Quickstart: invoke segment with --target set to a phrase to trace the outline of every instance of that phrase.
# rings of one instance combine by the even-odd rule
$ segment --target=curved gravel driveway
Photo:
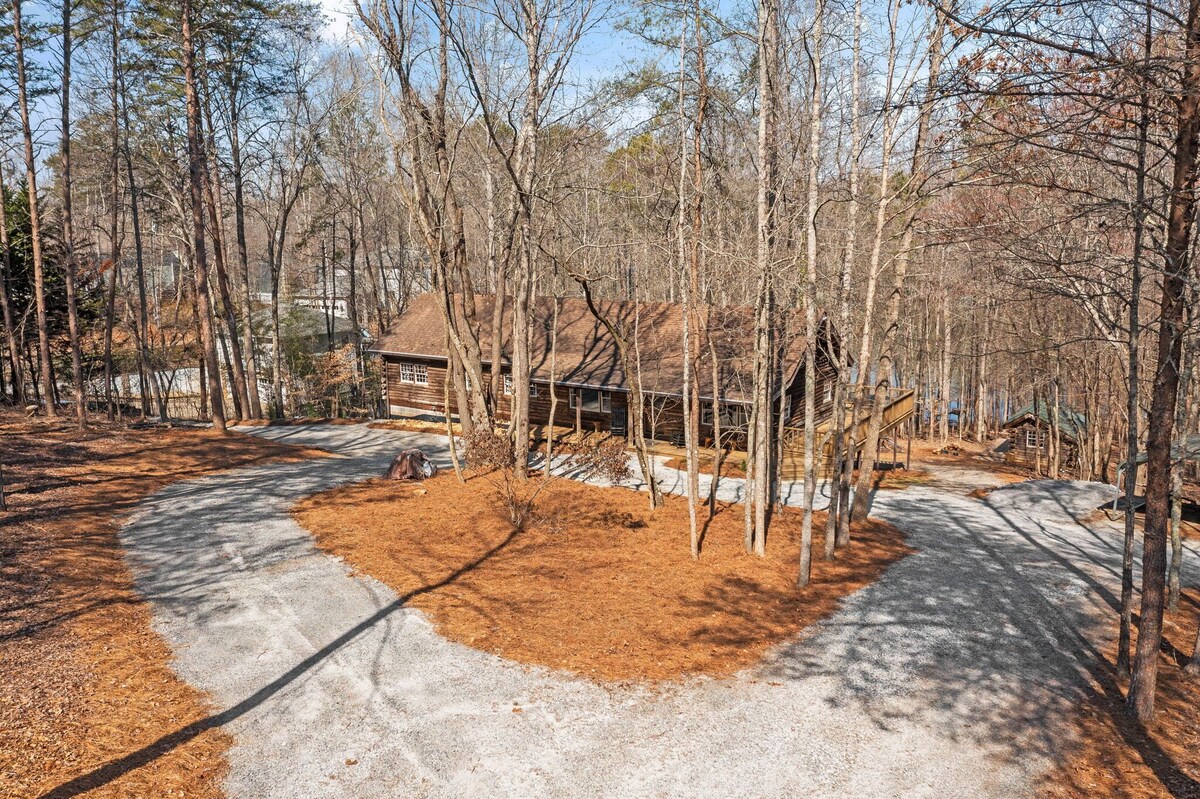
[[[600,686],[570,675],[516,664],[439,638],[424,617],[386,587],[316,550],[310,537],[288,514],[296,499],[381,473],[397,448],[416,445],[441,460],[446,439],[348,426],[258,428],[260,436],[331,449],[342,457],[243,469],[174,485],[149,498],[122,534],[139,587],[154,603],[156,627],[175,648],[177,670],[187,681],[211,694],[220,711],[209,720],[234,734],[226,791],[230,797],[1006,797],[1027,795],[1064,743],[1067,716],[1088,692],[1092,624],[1109,618],[1119,580],[1119,531],[1109,523],[1082,525],[1073,518],[1099,502],[1096,488],[1066,482],[1050,492],[1035,484],[995,492],[986,504],[963,496],[962,486],[991,483],[988,474],[957,474],[957,482],[879,494],[874,512],[908,531],[919,553],[900,562],[805,639],[777,650],[769,661],[730,680],[698,680],[657,690]]]

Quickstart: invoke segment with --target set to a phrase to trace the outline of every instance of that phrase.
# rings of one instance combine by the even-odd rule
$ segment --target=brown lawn
[[[117,538],[120,521],[139,499],[168,483],[215,470],[314,453],[241,435],[222,437],[208,431],[130,430],[99,423],[81,435],[70,421],[56,423],[0,412],[0,455],[8,496],[8,513],[0,513],[0,796],[33,797],[82,776],[79,793],[94,785],[84,776],[107,763],[139,750],[211,712],[203,696],[179,680],[169,667],[169,646],[151,629],[149,606],[135,593]],[[213,728],[86,794],[90,797],[218,797],[228,735]]]
[[[1166,616],[1164,653],[1159,662],[1158,719],[1155,728],[1147,732],[1124,715],[1123,700],[1128,681],[1115,679],[1082,707],[1076,722],[1080,742],[1064,752],[1064,762],[1044,779],[1042,794],[1055,799],[1092,799],[1098,797],[1117,799],[1145,799],[1163,797],[1194,799],[1200,796],[1200,717],[1195,710],[1200,706],[1200,677],[1193,677],[1181,670],[1191,652],[1200,616],[1200,589],[1184,590],[1179,612]],[[1116,645],[1105,651],[1105,666],[1111,673],[1115,668]]]
[[[299,522],[314,533],[321,546],[393,588],[428,613],[443,636],[519,662],[570,670],[599,681],[669,680],[692,674],[726,675],[759,661],[765,651],[833,612],[842,598],[878,578],[889,565],[911,552],[896,529],[875,520],[854,528],[855,543],[834,563],[815,560],[813,584],[806,590],[796,589],[800,512],[784,508],[773,523],[766,559],[742,551],[742,506],[722,506],[708,527],[698,563],[689,558],[686,503],[677,497],[651,514],[644,494],[621,488],[599,488],[564,479],[552,482],[539,497],[539,518],[533,528],[512,536],[499,511],[494,484],[482,476],[461,484],[449,473],[418,485],[375,480],[317,495],[295,509]],[[817,541],[824,518],[817,514]]]

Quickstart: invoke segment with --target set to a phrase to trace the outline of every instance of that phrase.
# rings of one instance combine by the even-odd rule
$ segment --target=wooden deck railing
[[[914,389],[882,389],[885,393],[880,432],[882,438],[914,415],[916,410]],[[783,434],[783,462],[781,466],[784,479],[796,479],[802,475],[804,449],[804,427],[784,427]],[[866,436],[876,396],[873,392],[862,400],[857,420],[852,418],[852,408],[848,406],[843,413],[844,433],[853,433],[859,451]],[[832,433],[837,420],[831,418],[817,426],[816,437],[820,451],[817,461],[818,472],[823,476],[831,472],[835,459]]]

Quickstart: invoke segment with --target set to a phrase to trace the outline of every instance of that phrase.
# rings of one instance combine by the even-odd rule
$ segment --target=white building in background
[[[201,388],[200,371],[198,367],[160,370],[151,376],[157,383],[160,392],[167,397],[168,414],[173,418],[188,419],[199,419]],[[127,408],[140,407],[143,388],[139,373],[127,373],[115,376],[113,390],[116,401]],[[259,379],[258,384],[259,397],[264,406],[270,403],[272,395],[272,387],[269,381]],[[103,403],[105,395],[104,379],[91,380],[91,391],[95,402]],[[232,387],[223,369],[222,374],[222,385],[226,408],[233,408]],[[154,399],[154,389],[147,383],[145,391],[152,414],[157,414],[157,405]]]
[[[349,318],[323,312],[318,309],[293,303],[281,304],[279,310],[279,320],[280,334],[285,342],[289,341],[306,353],[319,354],[340,348],[359,340],[366,340],[363,331],[357,329]],[[258,362],[268,369],[272,362],[276,341],[271,307],[257,310],[252,317]]]
[[[292,305],[322,311],[335,317],[348,320],[350,316],[350,303],[348,297],[335,297],[327,298],[320,296],[296,294],[292,300]]]

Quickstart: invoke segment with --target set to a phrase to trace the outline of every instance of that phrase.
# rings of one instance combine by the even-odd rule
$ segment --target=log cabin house
[[[1002,427],[1008,443],[1004,453],[1006,462],[1034,469],[1047,469],[1050,463],[1053,428],[1052,409],[1045,403],[1036,403],[1020,409],[1009,417]],[[1060,447],[1060,467],[1069,473],[1078,470],[1082,439],[1086,435],[1087,420],[1084,415],[1075,411],[1065,404],[1060,404],[1058,424]]]
[[[550,393],[557,395],[554,426],[630,438],[629,385],[616,345],[582,298],[558,299],[557,333],[551,348],[555,300],[539,296],[531,303],[531,348],[530,425],[539,426],[550,424]],[[637,346],[641,384],[646,399],[644,421],[647,438],[678,445],[683,443],[683,310],[681,304],[596,301],[601,314]],[[713,399],[717,398],[721,447],[744,448],[752,401],[754,321],[751,307],[701,308],[699,380],[701,399],[700,439],[703,446],[714,446]],[[446,331],[437,293],[415,296],[405,311],[369,350],[383,358],[387,415],[391,418],[444,414],[447,367]],[[781,390],[776,394],[775,423],[784,422],[785,450],[803,438],[794,432],[803,425],[805,384],[803,323],[797,316],[789,323],[790,333],[782,344],[779,371]],[[827,428],[834,415],[833,398],[838,343],[827,326],[822,324],[815,372],[818,420]],[[475,296],[485,374],[490,372],[491,324],[495,301],[492,295]],[[495,413],[499,422],[508,418],[512,388],[509,363],[510,309],[504,309],[503,389]],[[903,392],[908,404],[890,404],[884,428],[893,429],[911,415],[911,392]],[[455,391],[450,390],[450,413],[457,414]]]

